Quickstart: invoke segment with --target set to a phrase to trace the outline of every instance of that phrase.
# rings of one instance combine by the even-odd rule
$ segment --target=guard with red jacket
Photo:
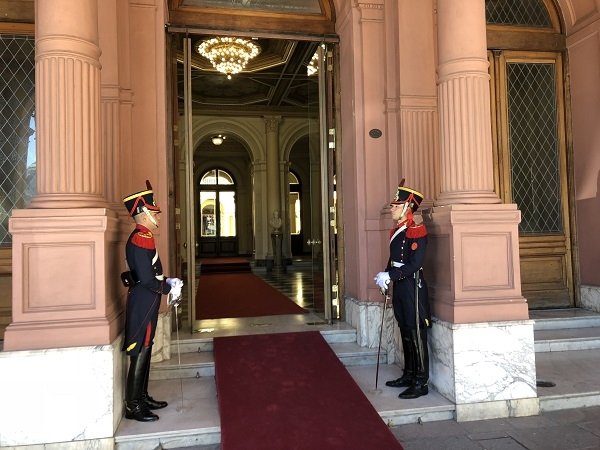
[[[390,204],[392,217],[397,223],[390,233],[390,257],[385,271],[377,274],[374,281],[384,293],[393,282],[393,293],[392,297],[394,314],[399,325],[404,355],[404,369],[402,377],[386,382],[387,387],[408,387],[398,397],[406,399],[417,398],[428,393],[429,365],[428,357],[427,330],[432,325],[428,300],[427,285],[424,278],[422,267],[427,246],[427,231],[424,224],[416,224],[412,215],[418,208],[424,197],[422,193],[404,186],[404,180],[402,180],[393,199]]]
[[[160,209],[155,202],[151,184],[146,180],[147,189],[128,196],[123,199],[124,204],[137,225],[130,235],[126,244],[126,259],[128,271],[121,275],[124,284],[129,287],[126,311],[125,338],[123,348],[130,358],[126,387],[126,418],[146,422],[158,420],[158,416],[151,411],[166,407],[168,402],[154,400],[148,393],[148,384],[153,340],[155,334],[162,295],[169,294],[169,304],[178,304],[181,298],[182,280],[175,278],[165,278],[153,235],[153,231],[159,227]]]

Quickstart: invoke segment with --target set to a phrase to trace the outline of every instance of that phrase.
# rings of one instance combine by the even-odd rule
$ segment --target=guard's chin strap
[[[404,203],[400,218],[401,217],[404,217],[410,207],[410,201],[409,203],[408,201]]]
[[[158,227],[158,223],[147,208],[148,207],[143,206],[142,209],[143,211],[149,219],[154,225],[154,226]]]

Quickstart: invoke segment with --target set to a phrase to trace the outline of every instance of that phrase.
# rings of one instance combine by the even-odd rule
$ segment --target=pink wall
[[[597,231],[600,227],[600,129],[598,125],[600,114],[600,25],[600,6],[597,2],[591,1],[562,2],[565,22],[568,33],[567,41],[572,115],[574,178],[575,189],[576,227],[578,246],[581,284],[600,286],[600,248]]]
[[[165,214],[159,230],[155,233],[159,252],[165,273],[169,274],[169,257],[171,249],[168,242],[170,234],[168,215],[173,213],[169,191],[169,176],[172,169],[170,163],[171,143],[167,141],[167,127],[166,56],[164,25],[166,21],[163,0],[141,0],[130,3],[129,14],[130,47],[129,58],[130,77],[132,96],[131,123],[131,146],[132,152],[130,169],[124,175],[122,196],[145,188],[145,180],[149,178],[154,189],[157,202]]]

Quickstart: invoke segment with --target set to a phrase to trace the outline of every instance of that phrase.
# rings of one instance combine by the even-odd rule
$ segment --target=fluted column
[[[100,138],[102,153],[105,158],[106,175],[105,196],[111,207],[119,212],[123,210],[121,201],[120,176],[120,125],[121,121],[120,114],[121,105],[120,94],[118,50],[119,39],[118,20],[119,14],[117,0],[103,0],[98,5],[99,22],[103,24],[99,34],[99,41],[102,48],[102,54],[100,58],[102,69],[100,106],[101,110],[101,123]]]
[[[265,123],[266,145],[267,179],[267,210],[268,215],[266,224],[268,224],[273,211],[277,210],[281,214],[281,207],[280,200],[281,196],[280,189],[279,150],[279,125],[281,121],[281,116],[264,116]],[[273,256],[273,251],[272,246],[269,246],[268,256]]]
[[[36,2],[36,91],[37,143],[37,185],[38,193],[31,203],[32,208],[52,208],[97,207],[105,204],[104,196],[105,164],[99,141],[100,91],[100,72],[98,36],[97,0],[54,0]],[[56,15],[60,11],[69,11],[68,17],[76,17],[78,20],[57,20]]]
[[[489,80],[486,41],[485,0],[439,0],[437,5],[438,11],[438,87],[440,126],[441,172],[441,192],[435,205],[462,204],[501,203],[494,191],[491,133]]]
[[[100,145],[101,114],[100,101],[100,54],[98,30],[99,13],[97,0],[45,0],[36,2],[36,81],[37,181],[38,193],[29,208],[13,210],[9,223],[9,230],[13,237],[12,321],[6,329],[4,350],[17,350],[109,344],[115,341],[121,331],[123,310],[118,275],[123,260],[122,247],[117,249],[118,231],[117,213],[109,209],[105,197],[105,164],[113,162],[105,159],[105,148],[111,148],[111,157],[115,158],[117,126],[117,90],[114,86],[108,89],[110,99],[104,109],[109,132],[106,136],[106,147]]]

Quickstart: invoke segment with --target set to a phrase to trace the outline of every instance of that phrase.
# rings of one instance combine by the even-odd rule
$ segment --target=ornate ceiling
[[[202,40],[213,36],[193,36],[192,41],[192,97],[195,110],[207,113],[230,112],[235,111],[244,114],[255,112],[274,111],[278,110],[287,114],[304,114],[318,106],[318,79],[316,75],[308,76],[307,67],[318,46],[318,42],[259,38],[252,41],[260,46],[261,52],[257,58],[250,61],[246,69],[241,73],[233,75],[231,79],[216,71],[207,60],[194,50]],[[178,79],[183,79],[182,51],[178,48]]]

